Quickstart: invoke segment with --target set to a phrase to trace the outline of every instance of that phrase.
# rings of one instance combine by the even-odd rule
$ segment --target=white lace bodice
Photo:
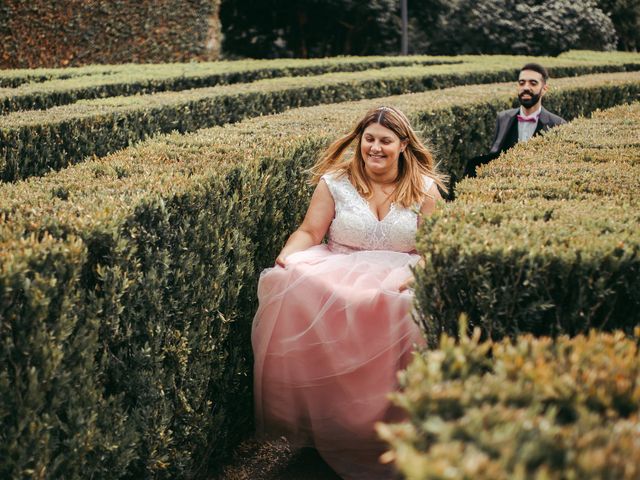
[[[346,176],[337,176],[333,174],[326,174],[321,177],[328,186],[335,203],[335,216],[329,228],[329,247],[334,251],[344,253],[356,250],[389,250],[401,252],[411,252],[415,250],[415,238],[417,230],[417,213],[419,209],[419,204],[412,208],[405,208],[395,203],[391,204],[389,212],[382,220],[378,220],[370,208],[368,203],[358,192]],[[434,181],[430,178],[425,177],[425,190],[429,189]]]

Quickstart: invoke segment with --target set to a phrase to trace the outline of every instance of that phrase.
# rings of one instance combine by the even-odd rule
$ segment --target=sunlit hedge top
[[[593,332],[574,338],[561,337],[556,341],[523,336],[516,341],[504,340],[498,343],[479,341],[480,333],[478,329],[470,339],[463,330],[459,343],[443,335],[438,349],[415,356],[411,365],[400,377],[403,391],[395,396],[395,402],[406,410],[410,421],[396,426],[379,425],[379,431],[392,447],[386,458],[393,460],[408,480],[457,479],[500,480],[534,478],[556,479],[579,478],[602,479],[606,478],[635,479],[640,475],[640,353],[638,347],[639,329],[632,340],[621,333],[607,334]]]
[[[424,222],[417,247],[426,257],[425,268],[418,272],[417,296],[421,321],[433,345],[442,331],[455,333],[458,313],[467,311],[473,324],[480,326],[487,335],[498,336],[526,331],[545,333],[575,333],[592,327],[632,329],[639,321],[640,223],[638,215],[640,204],[640,144],[637,133],[640,128],[640,103],[635,103],[595,114],[592,119],[580,119],[551,131],[546,135],[517,146],[479,171],[478,178],[459,182],[456,202],[446,205]]]
[[[419,124],[427,122],[434,127],[433,134],[437,136],[441,129],[452,130],[455,120],[452,109],[473,109],[493,98],[497,109],[508,107],[512,101],[513,84],[459,87],[446,90],[301,109],[274,116],[252,119],[239,124],[202,130],[192,134],[163,136],[111,155],[101,160],[94,160],[39,178],[0,186],[0,212],[5,217],[4,227],[15,232],[48,230],[59,231],[82,229],[92,224],[112,223],[145,199],[187,192],[203,179],[239,162],[245,163],[263,159],[277,159],[291,155],[308,144],[322,145],[334,138],[337,132],[344,132],[369,108],[389,102],[404,111]],[[603,85],[635,85],[639,74],[625,73],[605,76],[601,75],[556,80],[555,86],[558,90]],[[448,135],[443,141],[450,143]]]

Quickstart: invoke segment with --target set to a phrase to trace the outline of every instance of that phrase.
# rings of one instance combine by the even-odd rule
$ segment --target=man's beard
[[[518,96],[519,101],[521,106],[526,107],[524,108],[529,108],[533,106],[539,101],[540,97],[540,93],[536,94],[532,92],[524,91],[526,92],[521,92]],[[522,96],[525,94],[529,94],[531,98],[527,99],[523,99]]]

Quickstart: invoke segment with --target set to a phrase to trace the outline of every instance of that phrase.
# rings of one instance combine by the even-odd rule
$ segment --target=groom
[[[487,163],[504,151],[512,147],[519,142],[525,142],[536,135],[558,125],[566,123],[564,119],[546,110],[542,105],[542,99],[548,89],[547,83],[549,76],[547,71],[542,65],[535,63],[528,63],[520,69],[517,88],[518,99],[521,107],[507,110],[498,113],[496,124],[496,131],[489,154],[471,159],[468,165],[466,175],[475,176],[476,167]]]

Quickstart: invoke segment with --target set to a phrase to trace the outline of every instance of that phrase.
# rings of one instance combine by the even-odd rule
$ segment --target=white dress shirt
[[[530,115],[525,115],[521,105],[519,115],[525,118],[530,119],[534,119],[536,122],[518,121],[518,142],[526,142],[532,137],[535,132],[537,125],[539,116],[541,112],[541,105],[537,111]]]

